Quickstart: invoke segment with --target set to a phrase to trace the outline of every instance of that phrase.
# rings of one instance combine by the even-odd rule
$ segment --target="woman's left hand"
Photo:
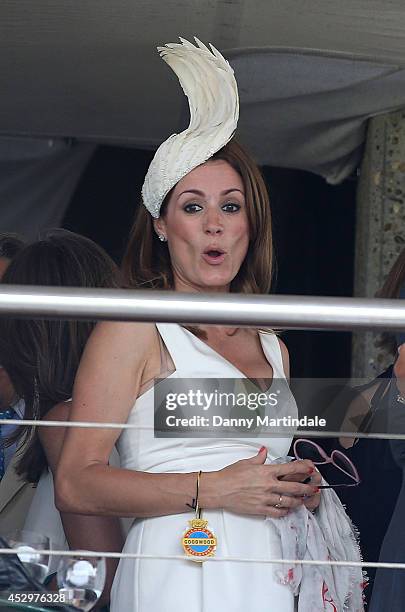
[[[312,495],[304,500],[304,504],[307,509],[311,511],[315,510],[319,506],[321,493],[317,492]],[[315,470],[311,477],[311,485],[317,486],[321,485],[322,477],[319,471],[315,469]]]

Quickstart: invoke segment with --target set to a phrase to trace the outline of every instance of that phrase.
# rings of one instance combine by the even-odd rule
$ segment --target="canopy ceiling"
[[[405,6],[402,0],[218,0],[70,0],[2,0],[0,7],[0,135],[70,137],[92,141],[125,144],[142,148],[154,148],[168,135],[185,127],[188,120],[184,98],[175,77],[156,53],[156,45],[177,40],[179,34],[189,39],[196,35],[205,42],[211,42],[224,52],[236,72],[241,98],[240,137],[254,152],[261,163],[301,168],[319,173],[332,182],[340,182],[359,163],[367,117],[405,106]]]

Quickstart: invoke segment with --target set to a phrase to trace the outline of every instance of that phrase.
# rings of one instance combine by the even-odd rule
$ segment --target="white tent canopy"
[[[157,54],[155,47],[183,36],[190,39],[195,35],[221,49],[235,69],[241,97],[240,139],[250,147],[261,163],[300,168],[316,172],[337,183],[350,173],[359,162],[367,117],[405,106],[405,6],[402,0],[214,0],[87,0],[82,1],[2,0],[0,11],[0,135],[70,137],[98,142],[126,144],[142,148],[154,148],[170,134],[183,128],[186,122],[184,97],[175,77]]]

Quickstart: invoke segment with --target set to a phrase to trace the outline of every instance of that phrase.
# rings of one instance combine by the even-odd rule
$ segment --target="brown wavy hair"
[[[271,288],[273,267],[273,246],[271,213],[268,193],[262,174],[250,154],[233,138],[229,143],[209,159],[227,161],[241,177],[244,187],[249,228],[249,244],[246,256],[237,274],[230,284],[230,292],[238,293],[265,294],[269,293]],[[154,229],[152,216],[141,202],[138,208],[123,261],[123,277],[126,288],[174,290],[174,282],[168,244],[160,241]],[[160,213],[164,218],[173,189],[165,196]],[[200,336],[202,332],[195,327],[186,328]]]
[[[10,377],[18,397],[25,401],[25,418],[39,420],[55,405],[71,397],[74,380],[85,344],[96,322],[91,321],[2,318],[0,322],[0,362]],[[40,240],[25,247],[16,255],[3,276],[2,284],[15,284],[66,287],[111,288],[119,287],[119,273],[115,264],[102,248],[89,239],[66,230],[51,230]],[[34,484],[47,466],[47,461],[35,429],[28,426],[20,426],[6,441],[6,446],[17,442],[23,451],[16,467],[17,473]]]

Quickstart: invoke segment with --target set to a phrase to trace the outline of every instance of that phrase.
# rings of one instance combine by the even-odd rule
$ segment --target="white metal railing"
[[[405,569],[405,563],[389,562],[377,562],[326,560],[300,559],[283,559],[222,556],[217,555],[209,558],[208,562],[225,562],[263,564],[273,565],[276,564],[290,564],[319,566],[326,565],[333,566],[373,568],[400,569]],[[47,555],[72,557],[76,555],[82,557],[96,557],[102,556],[106,558],[129,559],[144,559],[175,560],[185,560],[190,559],[184,555],[174,555],[152,554],[121,552],[100,551],[68,550],[35,549],[36,553]],[[16,553],[15,549],[4,548],[0,548],[0,554],[12,555]]]
[[[196,294],[167,291],[100,289],[83,289],[2,285],[0,289],[0,316],[15,315],[26,318],[42,318],[97,319],[149,321],[268,327],[288,329],[341,330],[396,330],[405,329],[405,303],[398,300],[351,298],[230,294]],[[219,562],[224,561],[277,564],[326,565],[405,569],[405,563],[269,559],[259,559],[235,557],[213,557],[213,561]],[[51,551],[40,551],[55,555],[76,555],[87,556],[102,555],[106,557],[150,559],[155,558],[171,560],[184,559],[184,555],[146,555],[142,554],[71,550]],[[137,427],[128,423],[67,422],[20,420],[7,420],[7,424],[24,424],[38,426],[121,428]],[[405,434],[390,434],[316,431],[310,432],[293,431],[295,435],[318,437],[332,436],[339,437],[405,439]],[[16,554],[11,549],[0,548],[0,554]]]
[[[101,319],[192,323],[225,325],[281,327],[285,329],[344,330],[364,330],[379,329],[390,330],[405,329],[405,302],[398,300],[354,298],[322,297],[237,294],[182,293],[173,291],[64,288],[4,285],[0,289],[0,316],[11,315],[40,318]]]

